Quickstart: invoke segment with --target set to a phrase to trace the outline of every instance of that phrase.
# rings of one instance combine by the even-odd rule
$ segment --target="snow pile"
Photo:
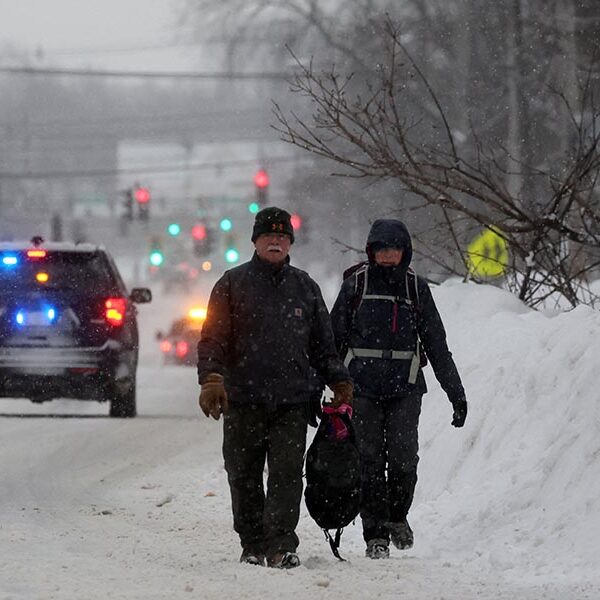
[[[577,582],[585,581],[594,572],[600,527],[600,406],[597,392],[597,361],[600,354],[600,314],[586,307],[551,317],[527,309],[509,294],[492,287],[476,287],[451,282],[436,289],[434,293],[449,333],[450,344],[465,382],[470,411],[464,431],[453,431],[448,426],[450,407],[443,406],[444,396],[437,385],[426,398],[421,431],[421,481],[414,514],[418,529],[429,538],[436,552],[453,554],[450,565],[464,562],[539,582],[561,579]]]

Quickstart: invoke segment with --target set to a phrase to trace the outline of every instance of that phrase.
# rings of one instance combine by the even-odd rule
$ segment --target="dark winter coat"
[[[464,390],[457,370],[446,342],[446,334],[427,282],[417,276],[419,303],[418,313],[410,306],[406,283],[406,273],[412,258],[412,245],[410,236],[404,224],[397,220],[381,219],[374,223],[369,234],[366,247],[369,258],[365,295],[396,297],[396,301],[377,298],[364,298],[353,319],[356,278],[353,274],[344,281],[331,314],[334,333],[338,350],[347,347],[402,352],[415,351],[419,339],[439,382],[451,401],[464,397]],[[348,365],[355,387],[355,396],[378,397],[392,397],[427,392],[425,380],[420,366],[414,383],[409,383],[411,360],[403,359],[354,357]],[[399,267],[381,267],[374,262],[374,246],[396,247],[403,249],[403,256]]]
[[[232,402],[264,402],[278,404],[305,402],[309,400],[310,366],[328,385],[349,379],[348,372],[340,360],[336,351],[330,318],[318,285],[307,273],[286,263],[279,268],[255,256],[248,262],[226,272],[213,287],[198,349],[198,374],[200,383],[209,373],[216,372],[224,375],[229,398]]]

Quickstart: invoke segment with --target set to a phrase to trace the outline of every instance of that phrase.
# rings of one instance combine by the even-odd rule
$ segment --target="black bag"
[[[338,551],[342,529],[355,519],[359,512],[361,479],[360,468],[360,457],[350,416],[351,411],[337,410],[325,406],[318,429],[307,453],[306,460],[306,487],[304,495],[307,508],[310,515],[323,530],[334,555],[342,561]],[[335,538],[329,533],[330,529],[336,529]]]

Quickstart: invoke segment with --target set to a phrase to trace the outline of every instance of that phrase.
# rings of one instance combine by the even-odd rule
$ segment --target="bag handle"
[[[355,443],[355,433],[352,424],[352,406],[343,402],[339,407],[335,408],[330,405],[324,404],[322,410],[322,415],[320,427],[324,431],[328,431],[329,427],[333,428],[334,434],[333,438],[339,440],[349,439],[353,443]]]
[[[346,562],[346,559],[342,558],[340,554],[338,549],[340,544],[341,536],[343,529],[337,529],[335,534],[335,538],[332,537],[328,530],[323,529],[323,531],[332,551],[332,552],[337,559],[343,562]]]

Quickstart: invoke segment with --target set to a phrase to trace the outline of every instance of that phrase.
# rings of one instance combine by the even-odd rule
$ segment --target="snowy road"
[[[351,600],[370,598],[518,600],[599,598],[598,574],[589,566],[592,552],[574,558],[575,541],[557,525],[563,514],[544,517],[545,502],[532,492],[531,463],[521,464],[501,449],[504,438],[510,446],[510,435],[489,424],[502,413],[478,414],[475,405],[463,433],[449,427],[450,409],[438,390],[431,389],[423,413],[421,478],[412,514],[417,546],[404,554],[394,550],[388,562],[365,559],[359,524],[345,530],[340,551],[350,560],[342,564],[334,559],[320,531],[303,509],[299,526],[301,567],[289,573],[238,564],[239,546],[231,525],[229,497],[220,454],[221,426],[198,415],[194,369],[161,366],[151,336],[156,325],[162,325],[158,306],[141,315],[142,326],[146,326],[139,377],[139,417],[132,420],[108,420],[106,405],[61,400],[39,406],[16,400],[0,400],[1,479],[0,496],[0,599],[177,599],[336,598]],[[509,470],[515,489],[503,490],[485,474]],[[541,466],[549,470],[546,492],[573,481],[573,470],[553,482],[552,465]],[[480,393],[486,379],[477,377],[467,364],[464,370],[468,388]],[[590,512],[589,528],[598,526],[597,501],[580,499]],[[464,303],[462,290],[446,292],[448,305]],[[578,442],[568,437],[559,439],[557,453],[564,457],[568,446]],[[454,335],[458,359],[468,363],[462,340]],[[484,464],[484,459],[497,450],[498,464],[494,468]],[[590,458],[590,474],[598,473],[598,456]],[[508,309],[506,319],[521,320],[524,316]],[[508,429],[515,428],[517,412],[506,419]],[[518,450],[527,461],[529,444]],[[554,439],[545,458],[551,462]],[[491,313],[504,309],[501,300]],[[539,315],[531,315],[530,323],[538,323]],[[531,431],[534,444],[541,436]],[[507,340],[506,355],[512,354]]]

